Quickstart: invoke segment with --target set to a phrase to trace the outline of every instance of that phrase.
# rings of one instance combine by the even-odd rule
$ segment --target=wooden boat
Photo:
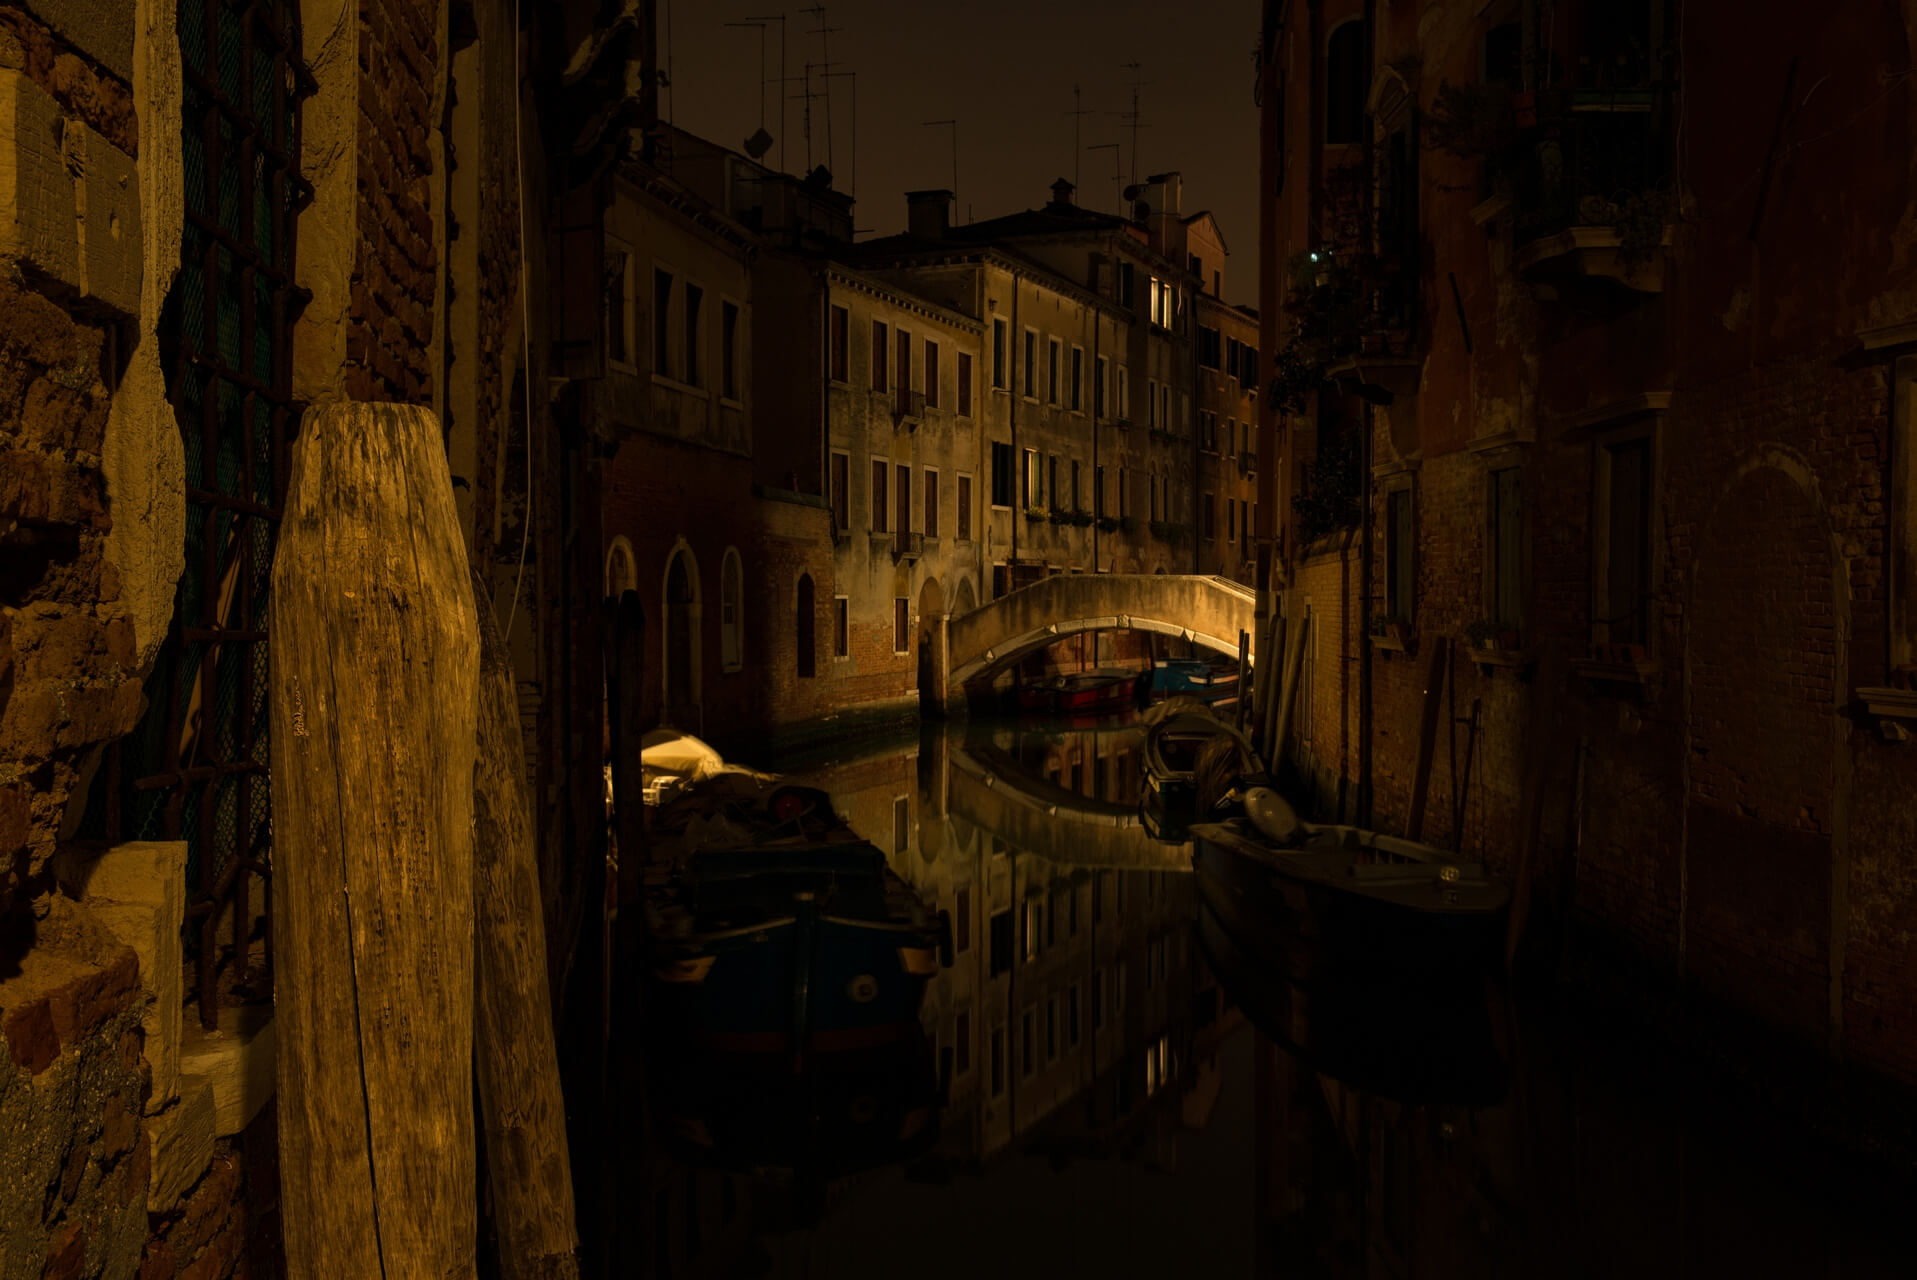
[[[906,1042],[919,1033],[918,1011],[929,976],[951,960],[950,924],[890,869],[883,854],[850,829],[824,792],[742,772],[720,775],[695,785],[658,813],[645,907],[655,1008],[703,1049],[805,1058],[809,1055]]]
[[[937,1074],[933,1046],[924,1034],[873,1048],[812,1055],[799,1073],[781,1056],[702,1048],[669,1025],[657,1028],[647,1074],[662,1136],[680,1158],[697,1165],[741,1171],[783,1169],[814,1178],[834,1178],[912,1159],[937,1143],[943,1088]]]
[[[1061,715],[1075,715],[1126,708],[1135,705],[1141,696],[1147,677],[1146,672],[1115,669],[1101,669],[1053,676],[1020,687],[1018,695],[1019,706],[1024,711]]]
[[[1286,965],[1302,948],[1259,935],[1253,922],[1227,908],[1219,911],[1210,896],[1201,899],[1196,926],[1200,948],[1224,991],[1266,1038],[1303,1058],[1314,1069],[1359,1091],[1409,1104],[1494,1105],[1506,1097],[1510,1071],[1497,1034],[1501,993],[1481,976],[1433,983],[1415,968],[1395,974],[1323,973],[1308,981]]]
[[[1434,847],[1350,826],[1316,826],[1297,822],[1287,811],[1271,817],[1275,796],[1259,787],[1247,795],[1247,817],[1193,826],[1194,862],[1201,894],[1221,915],[1234,914],[1247,921],[1247,932],[1283,939],[1293,952],[1283,957],[1286,970],[1308,981],[1322,973],[1393,974],[1410,965],[1426,973],[1491,971],[1502,954],[1510,895],[1509,883],[1487,873],[1483,865]]]
[[[694,783],[735,767],[727,765],[718,751],[693,735],[669,728],[658,728],[648,732],[641,738],[641,754],[644,803],[649,806],[658,806],[672,799]],[[610,770],[608,766],[608,788],[610,788]]]
[[[1252,747],[1244,735],[1197,702],[1182,698],[1153,709],[1156,715],[1147,733],[1142,759],[1146,777],[1145,802],[1158,808],[1162,821],[1194,818],[1203,806],[1201,793],[1200,764],[1208,749],[1213,753],[1204,772],[1229,782],[1254,768]]]
[[[1235,697],[1238,691],[1239,675],[1235,667],[1225,668],[1203,658],[1166,660],[1158,664],[1153,673],[1152,692],[1161,695],[1194,697],[1205,702],[1216,702]]]

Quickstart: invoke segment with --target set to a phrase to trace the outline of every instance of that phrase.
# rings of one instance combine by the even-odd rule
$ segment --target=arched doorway
[[[928,578],[922,586],[918,600],[917,683],[922,715],[943,716],[945,695],[945,664],[944,592],[936,578]]]
[[[668,564],[664,588],[663,700],[662,721],[677,728],[697,730],[701,727],[698,682],[698,610],[697,569],[689,551],[683,548],[673,551]]]
[[[1829,526],[1802,479],[1780,465],[1762,465],[1739,477],[1723,496],[1698,540],[1686,659],[1688,778],[1685,819],[1685,971],[1702,990],[1821,1046],[1831,1026],[1831,932],[1834,798],[1833,724],[1842,688],[1839,629],[1848,604],[1834,573]]]
[[[969,578],[963,578],[959,584],[951,617],[964,617],[977,608],[977,598],[975,588]]]
[[[814,583],[809,574],[802,574],[798,581],[796,595],[796,660],[797,674],[803,678],[813,678],[816,672],[816,624]]]

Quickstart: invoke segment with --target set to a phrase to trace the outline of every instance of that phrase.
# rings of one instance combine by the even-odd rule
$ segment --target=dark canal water
[[[962,1277],[1801,1277],[1902,1280],[1917,1276],[1917,1198],[1898,1186],[1797,1144],[1774,1115],[1725,1105],[1684,1085],[1641,1038],[1551,999],[1517,1013],[1500,995],[1434,1038],[1399,1037],[1404,1079],[1450,1082],[1406,1097],[1388,1061],[1358,1084],[1323,1072],[1268,1037],[1245,1007],[1261,1007],[1227,957],[1210,960],[1188,846],[1154,841],[1139,820],[1143,727],[1111,720],[1095,725],[971,724],[758,764],[828,791],[859,833],[888,854],[894,871],[954,920],[953,963],[932,976],[923,1003],[923,1062],[899,1064],[896,1094],[933,1077],[935,1140],[889,1159],[889,1134],[808,1197],[784,1172],[729,1163],[723,1138],[693,1166],[667,1141],[649,1155],[646,1214],[654,1253],[644,1274],[657,1276]],[[846,1127],[896,1125],[886,1084],[822,1102],[809,1140],[837,1144]],[[1437,1060],[1486,1064],[1475,1079],[1426,1069]],[[653,1098],[655,1122],[670,1126],[674,1100]]]

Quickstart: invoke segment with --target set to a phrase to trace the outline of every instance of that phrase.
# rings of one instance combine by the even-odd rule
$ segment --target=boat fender
[[[1272,789],[1264,787],[1251,787],[1245,795],[1245,810],[1254,827],[1264,836],[1282,845],[1293,843],[1300,831],[1300,823],[1291,807]]]

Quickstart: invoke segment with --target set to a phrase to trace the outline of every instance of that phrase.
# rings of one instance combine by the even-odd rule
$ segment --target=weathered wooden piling
[[[475,1266],[475,1173],[473,1106],[473,720],[479,655],[468,570],[437,421],[430,412],[410,406],[340,403],[310,409],[301,425],[273,570],[270,620],[276,1009],[282,1218],[290,1277],[328,1280],[346,1276],[471,1276]]]

